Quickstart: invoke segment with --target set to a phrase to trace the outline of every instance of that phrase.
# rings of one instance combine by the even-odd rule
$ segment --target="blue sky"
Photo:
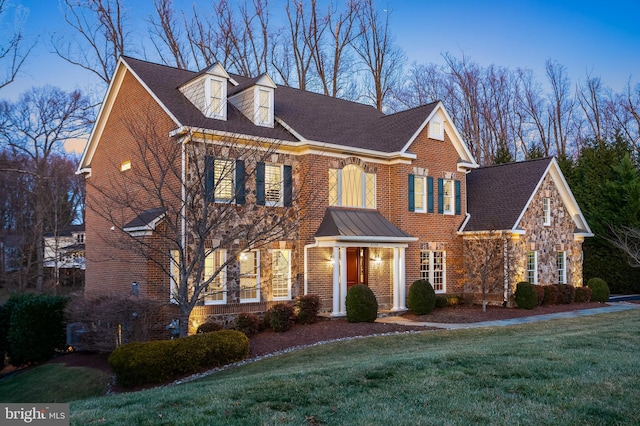
[[[380,4],[391,11],[391,28],[398,44],[407,54],[409,64],[413,62],[443,64],[442,54],[447,52],[458,58],[464,55],[483,66],[494,64],[514,69],[521,67],[533,69],[539,82],[545,82],[544,63],[549,58],[566,66],[574,84],[584,79],[587,73],[601,77],[604,84],[617,91],[622,90],[631,77],[631,83],[640,83],[640,26],[637,21],[640,16],[640,1],[611,0],[607,2],[586,0],[578,1],[558,0],[537,1],[517,0],[485,1],[476,0],[432,1],[389,0]],[[8,0],[13,6],[20,5],[28,10],[25,26],[28,41],[39,40],[16,82],[2,90],[0,97],[12,99],[30,87],[51,84],[67,90],[75,88],[84,89],[96,84],[90,73],[64,62],[51,52],[51,39],[66,29],[57,0]],[[146,35],[146,20],[153,10],[153,0],[125,0],[131,14],[129,21],[140,25],[139,39]],[[174,0],[176,6],[190,8],[192,3],[197,3],[199,9],[210,10],[210,1]],[[282,13],[282,0],[272,0],[272,14]],[[6,29],[11,20],[4,20],[0,24]]]

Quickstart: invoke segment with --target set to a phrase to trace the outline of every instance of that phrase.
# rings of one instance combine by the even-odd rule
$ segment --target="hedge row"
[[[606,302],[609,297],[609,290],[606,282],[598,278],[590,279],[586,287],[576,287],[566,284],[558,284],[542,286],[531,284],[527,282],[521,282],[517,284],[515,295],[516,304],[519,308],[528,309],[532,309],[539,305],[548,305],[563,304],[595,302]]]
[[[181,375],[194,373],[204,369],[218,367],[245,359],[249,352],[249,340],[245,334],[235,330],[222,330],[213,332],[198,334],[179,339],[144,342],[136,342],[120,346],[109,356],[108,361],[111,368],[116,375],[117,384],[124,387],[131,387],[153,383],[158,383],[173,379]]]
[[[64,310],[68,301],[66,297],[42,295],[25,294],[10,297],[8,301],[0,307],[0,354],[4,359],[4,353],[8,356],[11,364],[17,366],[29,363],[35,363],[44,361],[54,356],[57,351],[64,350],[66,341]]]

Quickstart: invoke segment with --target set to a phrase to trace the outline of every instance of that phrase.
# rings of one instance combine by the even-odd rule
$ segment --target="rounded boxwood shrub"
[[[535,308],[537,304],[538,297],[533,285],[527,282],[519,282],[516,287],[515,296],[516,305],[520,308],[530,310]]]
[[[251,313],[240,313],[235,320],[235,329],[243,333],[249,337],[257,334],[260,329],[261,322],[260,318],[256,315]]]
[[[575,290],[575,303],[587,303],[591,301],[592,291],[590,288],[586,287],[582,286],[584,287],[576,287]]]
[[[557,287],[553,285],[545,285],[547,286],[543,286],[544,291],[544,295],[543,304],[548,305],[554,305],[558,303],[559,295],[559,291]]]
[[[173,379],[180,375],[195,373],[206,368],[217,367],[239,361],[246,358],[249,352],[249,339],[241,332],[234,330],[223,330],[214,332],[199,334],[179,339],[145,342],[135,342],[121,346],[112,352],[108,360],[110,367],[116,375],[117,384],[124,387],[130,387],[153,383],[158,383]]]
[[[373,322],[377,319],[378,304],[373,292],[367,285],[359,284],[348,289],[346,297],[346,308],[347,320],[350,322]]]
[[[200,334],[205,333],[219,331],[223,329],[223,327],[221,324],[214,322],[206,322],[201,324],[200,324],[197,329],[196,334]]]
[[[608,285],[603,279],[599,278],[591,278],[587,283],[587,287],[589,287],[592,291],[591,301],[604,303],[608,301],[610,295],[610,291]]]
[[[407,306],[415,315],[425,315],[431,313],[435,307],[436,303],[436,297],[434,289],[428,281],[424,280],[418,280],[413,282],[409,289],[407,301]]]
[[[284,303],[278,303],[272,307],[269,311],[269,325],[274,331],[279,332],[283,332],[288,330],[292,328],[295,322],[295,318],[294,309],[291,305]]]
[[[297,310],[296,321],[301,324],[311,324],[316,322],[318,318],[318,314],[320,307],[320,300],[318,295],[305,295],[298,298],[296,305]]]
[[[566,284],[558,284],[554,286],[559,290],[558,302],[561,304],[570,304],[574,302],[575,298],[575,289],[572,285]]]
[[[542,286],[538,285],[534,285],[533,288],[536,293],[537,297],[537,299],[536,306],[540,305],[543,303],[545,294],[545,290]]]

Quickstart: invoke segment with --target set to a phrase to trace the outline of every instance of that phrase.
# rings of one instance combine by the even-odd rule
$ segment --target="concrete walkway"
[[[445,329],[465,329],[506,326],[544,321],[555,319],[572,318],[596,314],[617,312],[640,308],[640,304],[629,303],[625,302],[608,302],[608,306],[600,308],[595,308],[531,316],[509,319],[470,323],[462,323],[456,324],[444,323],[422,322],[413,321],[397,316],[379,318],[375,321],[377,322],[406,325],[431,327]]]

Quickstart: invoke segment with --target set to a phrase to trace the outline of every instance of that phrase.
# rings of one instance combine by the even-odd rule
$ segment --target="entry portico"
[[[409,243],[417,240],[391,223],[377,211],[330,207],[326,212],[322,222],[315,235],[316,247],[332,248],[332,259],[331,257],[333,291],[331,316],[346,316],[345,300],[348,287],[354,284],[369,284],[368,280],[369,262],[382,263],[381,255],[371,258],[370,249],[393,251],[390,259],[392,306],[392,311],[401,311],[406,309],[405,302],[406,298],[405,251]],[[389,283],[379,282],[372,286],[384,286]]]

